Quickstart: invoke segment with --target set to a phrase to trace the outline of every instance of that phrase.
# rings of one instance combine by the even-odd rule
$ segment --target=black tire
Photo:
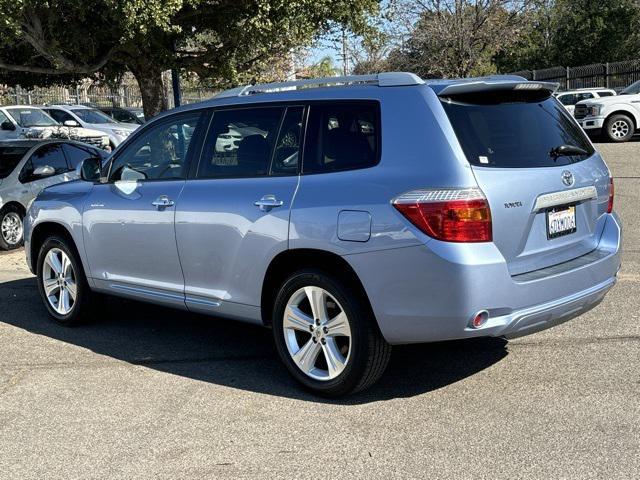
[[[11,216],[11,218],[18,218],[20,223],[20,231],[24,232],[23,231],[23,224],[24,216],[20,209],[13,205],[8,205],[0,211],[0,228],[7,217]],[[9,243],[5,238],[1,231],[0,234],[0,249],[5,250],[10,250],[18,248],[23,245],[23,232],[20,236],[19,241]]]
[[[614,115],[607,119],[605,123],[604,134],[607,139],[617,143],[629,141],[633,136],[635,132],[635,125],[633,119],[623,114],[617,114],[619,115]]]
[[[65,326],[74,326],[86,320],[91,315],[91,304],[93,299],[93,295],[87,282],[85,274],[80,260],[74,245],[67,239],[57,236],[51,236],[45,240],[38,253],[37,268],[37,284],[44,304],[52,318],[58,323]],[[46,296],[43,277],[44,264],[46,255],[53,249],[58,249],[65,253],[69,259],[73,270],[76,288],[76,298],[68,313],[62,314],[55,310]]]
[[[361,391],[373,385],[385,371],[391,352],[391,347],[382,337],[368,302],[360,291],[335,276],[316,269],[305,269],[291,275],[281,286],[274,305],[272,323],[274,339],[279,356],[293,377],[306,388],[319,395],[329,397],[337,397]],[[338,303],[347,316],[351,332],[350,351],[344,370],[335,378],[328,380],[319,380],[312,378],[302,371],[292,358],[285,339],[284,314],[289,299],[303,287],[319,287],[329,293]]]

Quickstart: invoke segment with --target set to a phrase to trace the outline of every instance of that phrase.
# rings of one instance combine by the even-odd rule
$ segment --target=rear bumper
[[[391,344],[416,343],[486,336],[516,337],[536,332],[576,317],[596,306],[615,283],[620,264],[621,227],[618,217],[614,214],[607,216],[602,236],[596,250],[575,260],[525,275],[511,276],[502,256],[493,243],[479,244],[455,244],[431,241],[426,245],[345,256],[360,278],[367,292],[383,336]],[[489,311],[489,321],[479,329],[470,328],[470,321],[476,313],[483,310]]]

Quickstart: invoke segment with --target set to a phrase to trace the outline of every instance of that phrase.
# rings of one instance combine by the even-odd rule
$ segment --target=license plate
[[[547,238],[551,239],[570,234],[575,233],[577,229],[576,226],[575,204],[570,206],[557,207],[547,210],[546,214],[547,226]]]

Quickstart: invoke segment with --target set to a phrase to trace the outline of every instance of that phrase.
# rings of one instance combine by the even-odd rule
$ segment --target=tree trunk
[[[167,109],[167,102],[165,97],[162,79],[162,69],[152,63],[140,62],[128,62],[128,66],[132,73],[136,79],[140,89],[145,117],[148,119]]]

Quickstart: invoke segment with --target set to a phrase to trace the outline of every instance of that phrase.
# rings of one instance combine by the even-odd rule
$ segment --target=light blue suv
[[[607,166],[575,121],[552,95],[557,85],[509,77],[424,81],[406,72],[250,86],[225,92],[211,100],[170,111],[145,124],[114,152],[105,170],[92,158],[80,165],[83,180],[48,188],[34,201],[25,223],[27,257],[51,317],[67,326],[90,314],[94,291],[272,327],[278,352],[291,374],[304,386],[322,395],[341,395],[367,388],[381,376],[388,362],[392,345],[487,336],[519,337],[560,323],[594,308],[614,284],[620,264],[621,224],[613,208],[613,184]]]

